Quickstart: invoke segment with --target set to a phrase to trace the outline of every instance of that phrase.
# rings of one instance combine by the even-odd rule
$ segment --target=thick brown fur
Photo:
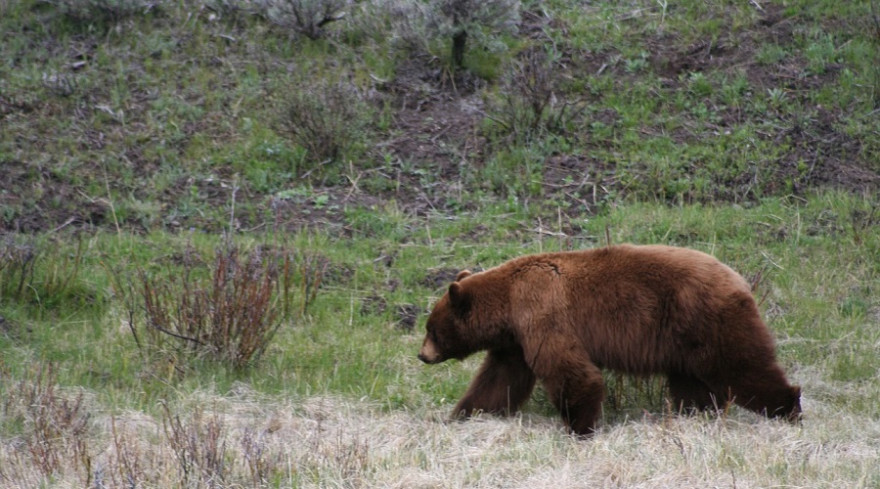
[[[800,419],[800,388],[789,384],[775,357],[773,338],[761,318],[748,283],[733,270],[707,254],[689,249],[655,245],[647,246],[622,245],[591,250],[523,256],[481,273],[461,272],[446,294],[437,302],[426,324],[427,334],[418,358],[427,363],[438,363],[451,358],[460,359],[481,350],[489,351],[478,373],[453,413],[456,417],[485,412],[505,414],[515,412],[529,397],[537,378],[569,427],[576,434],[588,435],[594,431],[604,397],[603,368],[637,375],[666,374],[674,405],[684,410],[720,408],[731,402],[768,416]]]

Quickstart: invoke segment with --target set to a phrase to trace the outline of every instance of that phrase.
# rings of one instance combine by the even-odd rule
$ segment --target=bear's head
[[[459,273],[444,295],[435,305],[426,323],[426,336],[417,358],[428,364],[439,363],[449,359],[462,359],[478,351],[489,349],[506,347],[513,343],[513,337],[507,325],[509,299],[508,282],[496,272],[490,273],[485,272],[474,274],[467,270]]]
[[[449,287],[447,292],[434,306],[426,324],[426,335],[417,358],[426,363],[431,364],[439,363],[451,358],[461,359],[474,352],[463,346],[465,342],[462,337],[462,333],[467,327],[467,317],[471,309],[472,295],[461,282],[465,278],[472,275],[468,269],[458,273],[455,280]]]
[[[800,402],[801,394],[801,390],[800,386],[793,386],[789,388],[788,396],[784,400],[782,406],[774,412],[769,414],[773,417],[782,417],[792,424],[800,424],[802,417],[802,410]]]

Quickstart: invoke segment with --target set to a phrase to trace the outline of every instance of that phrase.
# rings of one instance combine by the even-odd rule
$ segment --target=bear
[[[594,433],[605,395],[602,368],[638,376],[665,375],[674,407],[684,412],[723,409],[731,402],[766,416],[800,422],[800,387],[790,385],[776,359],[774,340],[760,315],[749,284],[740,274],[706,253],[682,247],[625,244],[585,250],[526,255],[478,273],[460,272],[430,312],[418,358],[427,365],[466,357],[481,350],[489,352],[463,397],[454,408],[453,418],[465,418],[480,412],[508,415],[518,410],[529,397],[538,379],[571,433],[588,436]]]

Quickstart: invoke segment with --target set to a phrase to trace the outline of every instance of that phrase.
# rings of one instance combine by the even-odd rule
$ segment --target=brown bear
[[[529,397],[537,378],[542,382],[547,394],[572,432],[586,436],[594,431],[604,397],[603,368],[636,375],[665,374],[675,408],[686,410],[720,408],[731,402],[765,415],[796,421],[800,418],[800,388],[789,384],[775,357],[773,338],[760,316],[748,283],[737,273],[708,254],[689,249],[657,245],[621,245],[589,250],[523,256],[479,273],[460,272],[443,297],[436,303],[426,323],[427,334],[417,358],[428,364],[466,357],[478,351],[489,350],[486,358],[463,398],[455,406],[454,417],[466,417],[478,412],[508,414],[517,410]]]

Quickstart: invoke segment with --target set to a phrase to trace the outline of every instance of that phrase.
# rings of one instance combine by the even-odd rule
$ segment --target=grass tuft
[[[0,299],[6,299],[11,303],[17,303],[35,307],[39,312],[54,311],[68,307],[72,309],[85,309],[102,305],[104,301],[101,293],[93,289],[80,275],[85,252],[83,238],[77,238],[76,248],[69,253],[57,253],[51,250],[55,244],[36,238],[17,239],[10,235],[4,237],[0,243]]]

